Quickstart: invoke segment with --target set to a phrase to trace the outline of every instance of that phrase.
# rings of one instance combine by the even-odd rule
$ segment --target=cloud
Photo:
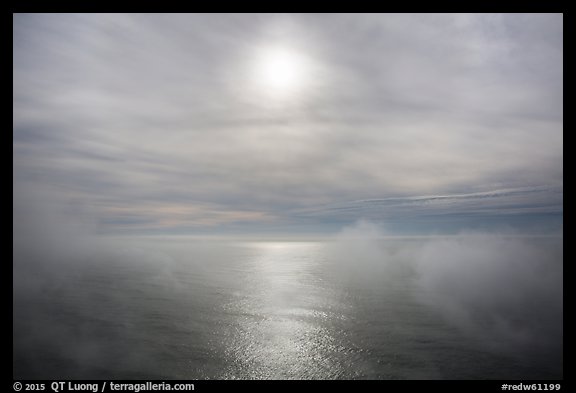
[[[180,209],[179,217],[188,217],[191,210],[203,209],[195,223],[210,226],[261,218],[264,226],[270,217],[286,217],[292,211],[344,201],[398,198],[421,195],[475,194],[505,188],[562,187],[562,15],[411,15],[151,15],[15,14],[14,19],[14,181],[60,190],[61,203],[81,199],[105,230],[131,222],[133,228],[184,221],[156,216]],[[310,84],[286,106],[258,93],[253,79],[254,64],[260,52],[274,46],[291,48],[306,59]],[[107,214],[129,207],[135,213],[124,219],[110,220]]]
[[[392,215],[418,215],[422,214],[447,215],[464,212],[469,214],[493,212],[499,214],[548,213],[558,213],[562,211],[562,187],[539,187],[498,190],[465,194],[395,197],[380,199],[373,199],[344,202],[315,208],[304,209],[299,212],[303,214],[330,214],[335,211],[340,213],[365,214],[371,216],[380,212],[388,213]]]
[[[497,190],[464,194],[432,195],[346,201],[322,206],[316,206],[295,210],[289,214],[305,219],[328,219],[352,222],[359,219],[368,219],[378,222],[385,222],[394,233],[404,232],[400,230],[408,221],[413,229],[420,227],[415,233],[446,232],[457,233],[461,228],[482,226],[487,222],[492,226],[500,224],[500,230],[513,227],[517,230],[556,233],[561,232],[560,222],[556,221],[562,214],[562,187],[553,187],[541,186],[522,188]],[[533,223],[527,226],[532,217]],[[426,227],[427,222],[430,226]]]

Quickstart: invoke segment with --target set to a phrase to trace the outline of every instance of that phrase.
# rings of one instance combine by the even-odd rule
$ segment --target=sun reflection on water
[[[226,305],[227,312],[234,314],[237,322],[228,337],[230,341],[227,346],[228,358],[233,359],[231,367],[223,378],[260,379],[321,378],[337,378],[342,368],[338,365],[339,354],[347,350],[336,338],[334,327],[328,322],[343,318],[335,304],[330,304],[321,281],[315,273],[321,256],[318,252],[319,245],[315,243],[275,242],[252,243],[251,275],[245,277],[243,290],[234,301]]]

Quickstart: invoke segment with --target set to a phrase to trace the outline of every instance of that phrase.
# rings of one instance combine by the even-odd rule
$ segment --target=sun
[[[260,89],[272,98],[288,98],[293,97],[305,87],[307,74],[305,58],[295,50],[284,47],[270,47],[262,50],[257,57],[254,75],[256,83]]]
[[[293,89],[298,85],[302,78],[302,65],[297,55],[285,49],[271,49],[262,55],[260,67],[260,76],[262,84],[276,90],[283,91]]]

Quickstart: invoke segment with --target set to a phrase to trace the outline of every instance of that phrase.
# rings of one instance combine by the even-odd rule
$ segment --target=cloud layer
[[[505,200],[506,210],[512,201],[522,198],[521,212],[539,218],[562,211],[562,14],[411,15],[248,15],[15,14],[14,19],[14,194],[17,199],[32,188],[36,194],[50,194],[63,206],[74,206],[101,231],[181,230],[186,231],[223,230],[231,226],[283,227],[299,220],[299,211],[343,202],[346,206],[386,205],[389,212],[396,199],[425,204],[418,196],[438,195],[462,201],[461,195],[481,195],[504,189],[556,189],[547,200],[542,192],[525,192]],[[289,98],[259,88],[258,58],[280,47],[296,52],[302,64],[306,84]],[[473,207],[461,202],[461,215],[497,208],[490,199],[478,197]],[[332,221],[357,219],[348,215],[312,218],[306,225],[328,225]],[[439,205],[442,212],[448,199],[435,199],[427,206]]]

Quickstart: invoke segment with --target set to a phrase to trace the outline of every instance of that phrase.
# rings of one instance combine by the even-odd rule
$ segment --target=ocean
[[[457,287],[467,276],[456,268],[447,267],[447,272],[459,271],[451,280],[448,272],[440,282],[435,275],[445,262],[438,262],[438,269],[424,269],[414,260],[444,249],[451,243],[428,246],[420,239],[354,241],[225,241],[151,237],[87,252],[40,254],[20,252],[14,258],[13,378],[17,379],[562,379],[562,298],[554,290],[537,288],[523,276],[518,296],[501,292],[502,304],[478,294],[468,285]],[[545,270],[557,272],[548,279],[555,284],[562,273],[559,243],[549,242],[538,248],[547,259]],[[524,314],[510,314],[504,307],[516,308],[527,303],[534,319],[523,318]],[[502,331],[523,334],[524,340],[512,338]],[[465,261],[465,257],[447,249],[448,255]],[[489,274],[480,269],[474,275],[480,280]],[[495,277],[506,276],[507,272],[496,269]],[[522,328],[502,329],[508,323]],[[468,310],[466,319],[454,317]],[[550,312],[552,302],[559,311]],[[509,247],[495,252],[509,253]],[[451,298],[443,308],[443,298]],[[548,319],[544,325],[534,320]]]

